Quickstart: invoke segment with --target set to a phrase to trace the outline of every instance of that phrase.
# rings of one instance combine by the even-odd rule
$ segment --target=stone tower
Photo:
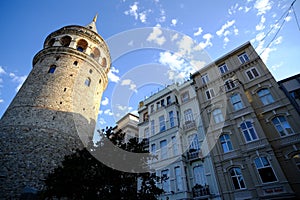
[[[108,46],[97,32],[95,24],[97,15],[91,23],[86,26],[73,25],[64,27],[51,33],[46,39],[42,50],[36,54],[33,60],[33,68],[23,85],[4,114],[0,122],[0,199],[16,199],[25,188],[41,189],[43,185],[43,180],[49,172],[59,165],[64,156],[71,153],[77,148],[82,148],[92,138],[100,105],[102,94],[108,83],[107,74],[109,70],[111,61]]]

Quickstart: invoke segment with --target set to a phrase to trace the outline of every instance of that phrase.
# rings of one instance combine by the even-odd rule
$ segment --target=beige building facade
[[[192,75],[193,84],[196,91],[206,136],[208,137],[215,170],[223,199],[282,199],[299,198],[299,191],[300,175],[299,164],[300,132],[299,115],[281,89],[268,69],[249,42],[247,42]]]

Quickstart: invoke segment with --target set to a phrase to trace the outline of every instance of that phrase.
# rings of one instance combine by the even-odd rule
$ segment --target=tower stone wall
[[[71,153],[77,148],[82,148],[92,137],[94,132],[102,94],[106,87],[108,82],[107,74],[110,66],[110,56],[108,48],[105,42],[97,32],[94,19],[87,27],[79,26],[66,26],[52,33],[46,38],[43,49],[34,56],[33,67],[25,82],[11,103],[0,121],[0,199],[18,198],[25,187],[42,189],[45,176],[60,164],[64,156]]]

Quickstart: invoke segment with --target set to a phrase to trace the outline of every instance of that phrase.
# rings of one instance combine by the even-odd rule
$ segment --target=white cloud
[[[103,113],[106,115],[112,116],[113,114],[113,113],[110,109],[106,109]]]
[[[161,23],[165,22],[166,18],[166,14],[164,9],[160,9],[160,16],[158,20],[156,20],[160,23]]]
[[[239,31],[236,27],[235,25],[234,27],[234,35],[238,35]]]
[[[291,16],[287,16],[286,18],[285,16],[285,21],[289,22],[290,21],[292,17]]]
[[[272,66],[271,67],[272,70],[275,71],[283,66],[283,63],[282,62],[278,64],[276,64]]]
[[[3,67],[0,66],[0,74],[6,74],[6,72],[3,68]]]
[[[104,118],[99,118],[98,122],[99,122],[100,125],[102,125],[106,124],[106,122]]]
[[[213,35],[209,33],[208,33],[204,35],[203,34],[203,39],[205,39],[205,42],[201,42],[200,41],[199,46],[201,49],[205,49],[207,47],[212,46],[211,40],[213,37]]]
[[[181,58],[176,54],[172,54],[168,51],[164,51],[166,52],[161,52],[160,55],[159,62],[164,65],[168,66],[173,70],[181,70],[183,66],[184,60]]]
[[[266,19],[263,14],[261,17],[261,19],[258,25],[256,25],[256,30],[259,31],[263,30],[265,27],[264,23],[265,23]]]
[[[246,13],[250,11],[251,7],[249,7],[245,6],[244,9],[245,14]]]
[[[117,81],[118,83],[120,79],[119,76],[115,75],[119,73],[119,70],[114,67],[111,67],[109,72],[108,73],[108,77],[109,81],[117,83]]]
[[[223,25],[222,25],[221,29],[216,32],[217,35],[219,36],[223,35],[223,34],[225,31],[227,29],[233,25],[234,25],[235,21],[236,20],[231,20],[233,21],[228,21]]]
[[[198,32],[196,32],[192,35],[197,36],[202,35],[200,34],[204,31],[203,30],[200,26],[197,31]]]
[[[106,96],[101,102],[101,105],[105,106],[109,104],[109,100]]]
[[[138,12],[137,14],[138,6],[138,2],[134,2],[134,4],[130,6],[129,5],[130,9],[124,12],[126,15],[134,16],[135,19],[138,19]]]
[[[103,110],[99,110],[98,113],[100,115],[104,114],[103,113]]]
[[[177,26],[176,25],[178,21],[177,19],[172,19],[171,21],[171,25],[173,26]]]
[[[3,103],[5,101],[2,99],[0,99],[0,103]]]
[[[236,11],[238,7],[238,3],[236,3],[236,4],[230,7],[230,9],[228,9],[228,13],[231,15],[235,13],[236,13]]]
[[[135,83],[131,80],[130,79],[126,79],[122,81],[121,84],[121,85],[125,86],[129,86],[129,89],[137,93],[137,91],[136,87],[137,87]]]
[[[145,10],[144,12],[139,13],[139,18],[142,23],[145,23],[147,18]]]
[[[284,37],[280,36],[275,40],[272,42],[276,45],[277,45],[281,43],[282,43],[283,38]]]
[[[162,32],[160,28],[158,27],[153,27],[153,30],[148,37],[147,40],[148,41],[150,42],[153,41],[157,44],[161,46],[162,45],[164,44],[166,40],[164,36],[162,36]]]
[[[267,11],[271,10],[272,6],[270,1],[268,0],[257,0],[254,5],[254,8],[257,9],[258,13],[257,11],[257,15],[261,15],[266,13]]]
[[[9,73],[9,77],[12,78],[12,81],[18,83],[18,85],[16,89],[14,90],[17,92],[19,90],[26,79],[27,77],[26,75],[22,76],[17,76],[17,75],[13,73]]]

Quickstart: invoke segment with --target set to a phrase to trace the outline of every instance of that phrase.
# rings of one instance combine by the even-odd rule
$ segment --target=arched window
[[[297,154],[292,157],[292,158],[294,161],[299,170],[300,170],[300,153]]]
[[[65,47],[68,47],[70,45],[72,38],[69,36],[65,36],[61,38],[60,41],[61,45]]]
[[[232,144],[230,138],[231,137],[227,134],[222,134],[224,135],[221,135],[219,139],[220,139],[220,142],[223,149],[224,154],[225,153],[233,150]]]
[[[244,189],[246,188],[242,173],[240,168],[236,167],[233,168],[229,171],[231,176],[232,181],[235,189],[237,190]]]
[[[48,71],[48,73],[54,73],[56,69],[56,66],[55,65],[51,65]]]
[[[259,157],[255,159],[254,158],[254,162],[257,170],[262,182],[265,183],[277,181],[277,179],[274,172],[272,167],[270,163],[267,158],[268,157]]]
[[[221,109],[218,108],[212,111],[212,112],[215,123],[220,123],[224,121],[224,119]]]
[[[284,136],[289,135],[294,133],[294,131],[293,130],[284,116],[278,116],[272,119],[273,124],[275,127],[277,131],[280,135],[280,136]]]
[[[106,68],[107,67],[107,63],[106,58],[102,58],[102,64],[101,62],[102,67]]]
[[[242,109],[244,107],[240,94],[236,93],[237,94],[233,94],[230,98],[232,105],[235,111]]]
[[[98,60],[100,56],[100,52],[98,48],[94,47],[90,55],[91,57],[97,60]]]
[[[77,45],[76,49],[79,51],[84,52],[88,46],[88,42],[86,40],[82,39],[80,39],[77,43]]]
[[[257,92],[257,93],[260,99],[263,104],[263,105],[267,105],[274,102],[274,101],[273,97],[268,89],[262,89]]]
[[[244,121],[240,126],[244,135],[246,142],[250,142],[258,139],[258,137],[256,133],[255,129],[253,125],[250,121]]]
[[[89,87],[91,83],[91,79],[90,78],[86,78],[85,83],[84,81],[85,85]]]

